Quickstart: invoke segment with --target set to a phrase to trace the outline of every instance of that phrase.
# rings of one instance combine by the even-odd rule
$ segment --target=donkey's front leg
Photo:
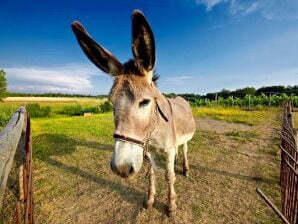
[[[148,209],[152,208],[154,203],[154,197],[156,193],[155,186],[155,175],[153,165],[153,158],[152,158],[150,153],[148,152],[147,151],[146,156],[149,161],[149,168],[148,172],[149,176],[149,185],[148,194],[148,198],[146,202],[145,207]]]
[[[167,165],[166,174],[166,178],[168,185],[168,215],[170,216],[174,215],[177,207],[176,204],[176,194],[174,189],[175,175],[174,169],[175,153],[175,148],[172,149],[167,152]]]

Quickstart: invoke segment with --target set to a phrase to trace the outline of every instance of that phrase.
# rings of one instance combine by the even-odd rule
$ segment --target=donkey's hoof
[[[189,177],[189,172],[187,171],[183,171],[183,175],[186,177]]]
[[[176,209],[169,209],[168,207],[167,212],[167,216],[170,217],[174,217],[176,214]]]

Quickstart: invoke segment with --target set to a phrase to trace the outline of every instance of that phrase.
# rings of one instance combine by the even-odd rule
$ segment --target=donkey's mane
[[[137,66],[136,65],[135,61],[131,59],[132,60],[130,60],[123,65],[123,73],[129,75],[134,75],[141,74],[141,73]],[[156,86],[157,84],[157,82],[159,78],[159,76],[156,71],[155,69],[153,72],[152,81],[153,81]]]

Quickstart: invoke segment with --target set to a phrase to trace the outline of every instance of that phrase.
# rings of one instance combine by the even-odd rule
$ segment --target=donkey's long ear
[[[136,63],[139,69],[143,74],[143,75],[147,75],[151,70],[152,72],[155,62],[155,43],[153,33],[148,22],[146,20],[144,16],[141,11],[137,10],[134,10],[132,18],[132,34],[133,38],[132,43],[132,48],[133,54],[135,58]]]
[[[122,64],[108,51],[96,43],[90,36],[84,28],[79,22],[75,21],[71,25],[73,31],[76,36],[77,39],[79,44],[88,58],[99,68],[103,71],[113,76],[115,76],[119,74],[122,68]]]

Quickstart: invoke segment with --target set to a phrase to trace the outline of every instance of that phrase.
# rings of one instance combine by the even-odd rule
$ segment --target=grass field
[[[273,212],[262,200],[255,191],[255,187],[259,187],[280,207],[278,132],[280,125],[279,120],[281,113],[278,109],[262,109],[255,111],[245,111],[238,108],[195,108],[194,112],[197,122],[197,130],[193,139],[189,144],[190,178],[182,177],[182,159],[180,158],[175,168],[177,173],[175,187],[178,196],[177,203],[178,209],[176,217],[168,218],[165,214],[167,191],[166,183],[164,179],[165,159],[161,153],[156,152],[157,174],[157,189],[156,202],[153,209],[148,211],[142,208],[142,204],[147,192],[146,163],[136,178],[122,179],[111,172],[109,164],[113,146],[113,118],[112,113],[95,115],[90,117],[81,117],[55,116],[48,118],[32,119],[33,149],[35,217],[36,223],[209,223],[280,223],[278,219]],[[58,110],[63,102],[53,102],[52,106]],[[15,102],[3,102],[0,106],[5,105],[16,106]]]
[[[98,105],[106,100],[107,99],[87,98],[78,98],[72,97],[74,98],[62,97],[9,97],[3,100],[5,101],[0,104],[0,105],[4,107],[14,106],[25,105],[29,103],[38,103],[42,106],[51,106],[54,112],[57,111],[61,110],[64,106],[71,105],[80,105],[84,108]]]
[[[107,100],[105,99],[87,98],[80,98],[46,97],[8,97],[2,102],[0,102],[0,130],[4,127],[7,122],[9,118],[14,112],[16,109],[22,105],[26,105],[30,103],[36,103],[41,104],[39,105],[43,107],[46,106],[50,106],[52,110],[53,114],[53,117],[62,116],[59,114],[65,106],[75,105],[79,105],[83,108],[88,108],[92,107],[97,106]]]

